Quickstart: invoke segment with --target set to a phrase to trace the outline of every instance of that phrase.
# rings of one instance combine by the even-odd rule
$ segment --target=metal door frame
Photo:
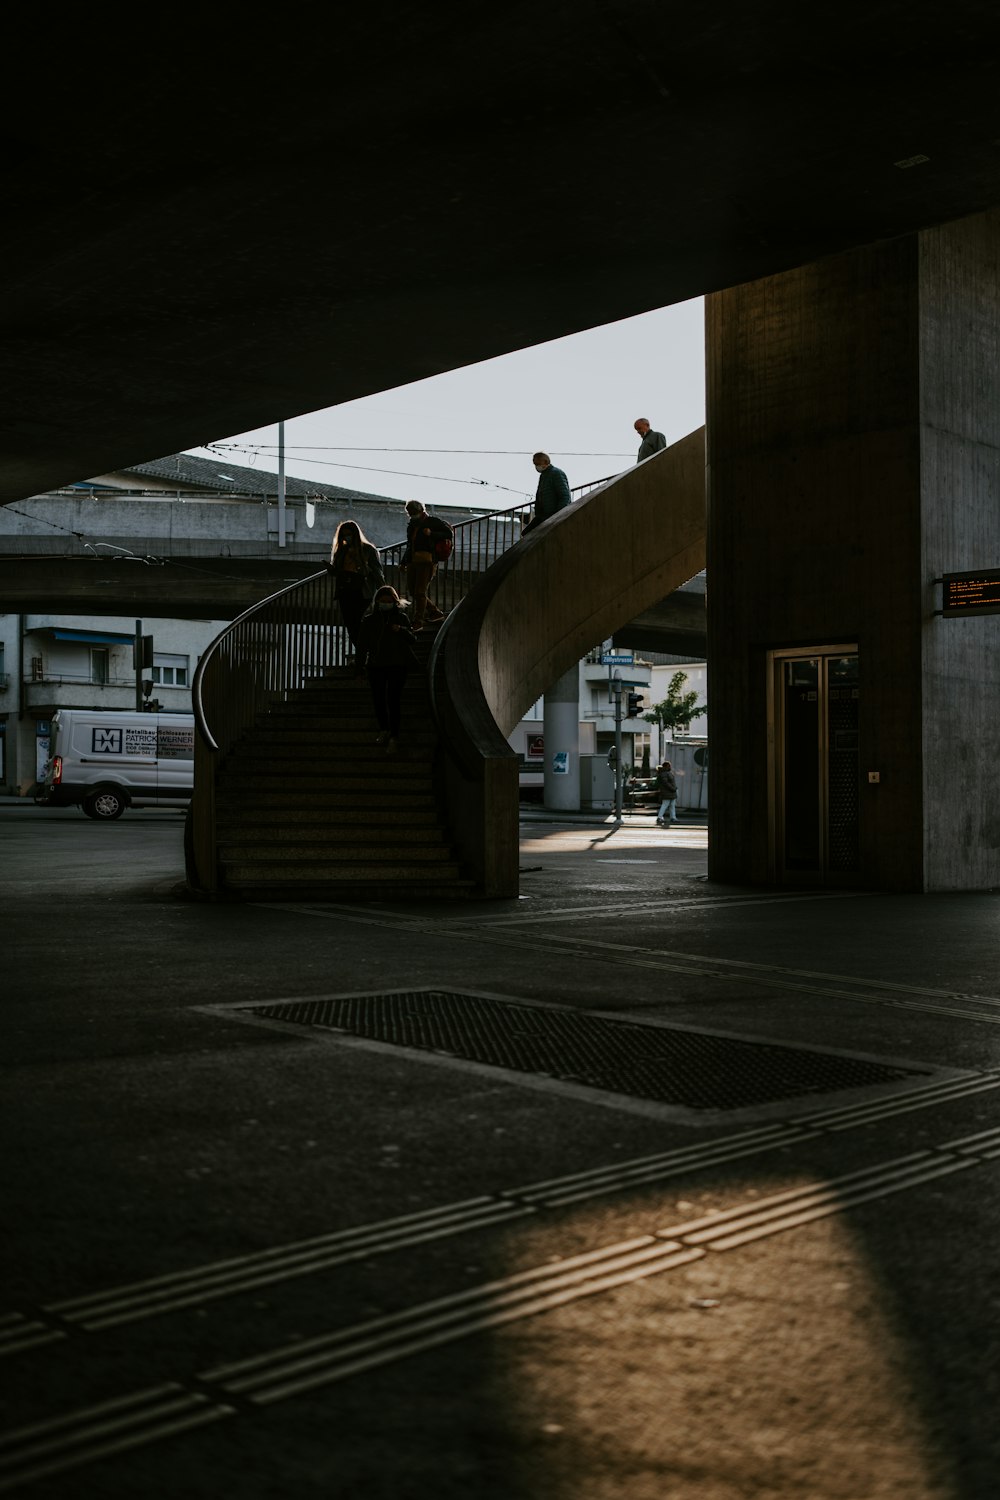
[[[829,698],[828,664],[831,659],[860,655],[857,643],[777,648],[766,653],[767,688],[768,851],[769,879],[786,883],[829,883],[831,879],[829,868]],[[789,872],[784,867],[785,828],[784,695],[781,677],[784,665],[790,661],[819,659],[818,720],[819,724],[817,766],[819,781],[819,869],[814,872]]]

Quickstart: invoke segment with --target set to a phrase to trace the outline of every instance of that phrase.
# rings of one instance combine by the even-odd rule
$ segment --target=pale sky
[[[285,473],[401,499],[417,498],[429,505],[475,506],[489,510],[515,507],[533,497],[537,479],[530,456],[540,448],[567,474],[571,487],[614,474],[634,463],[638,444],[632,423],[642,415],[672,443],[704,423],[703,302],[700,298],[285,421]],[[230,456],[232,462],[277,471],[277,423],[225,440],[236,447],[191,448],[198,456]]]

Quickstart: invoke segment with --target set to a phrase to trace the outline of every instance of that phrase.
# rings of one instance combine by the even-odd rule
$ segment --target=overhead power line
[[[46,525],[72,536],[82,541],[87,538],[87,533],[69,528],[46,518],[38,516],[19,510],[14,505],[5,505],[4,510],[9,513],[18,515],[40,525]]]
[[[450,455],[493,456],[528,456],[525,449],[511,450],[476,450],[398,447],[369,447],[349,445],[323,445],[285,444],[285,451],[307,452],[311,451],[332,452],[387,453],[420,453]],[[268,444],[246,445],[219,443],[210,443],[205,446],[213,451],[261,452],[270,455],[278,453],[277,445]],[[599,457],[628,458],[632,455],[620,452],[580,452],[556,448],[560,455],[567,457]]]
[[[296,463],[331,468],[338,468],[380,474],[389,474],[397,476],[493,488],[522,496],[528,492],[482,479],[434,475],[352,464],[329,460],[312,460],[305,458],[299,458]],[[252,448],[239,445],[226,445],[228,452],[259,453],[269,454],[266,448]],[[213,451],[218,451],[218,445],[210,445]],[[372,450],[376,451],[395,451],[393,450]],[[398,450],[402,451],[419,451],[417,450]]]

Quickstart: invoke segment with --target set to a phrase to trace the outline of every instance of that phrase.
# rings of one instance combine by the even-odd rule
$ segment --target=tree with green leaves
[[[666,698],[653,706],[650,711],[642,716],[648,722],[658,725],[662,731],[666,730],[687,729],[693,719],[707,712],[707,704],[697,705],[698,695],[696,691],[683,692],[687,677],[685,673],[678,671],[671,677]]]

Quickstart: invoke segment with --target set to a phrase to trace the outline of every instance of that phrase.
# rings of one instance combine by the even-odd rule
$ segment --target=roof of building
[[[212,459],[198,457],[189,453],[178,453],[143,463],[126,466],[115,472],[176,482],[182,489],[202,488],[221,493],[277,495],[278,474],[263,468],[234,464],[222,458]],[[285,473],[285,495],[289,498],[380,502],[399,506],[402,502],[396,498],[329,484],[313,479],[302,479]]]

